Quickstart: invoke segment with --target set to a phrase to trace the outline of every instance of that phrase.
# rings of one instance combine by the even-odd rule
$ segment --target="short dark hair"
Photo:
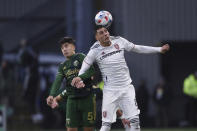
[[[98,30],[101,28],[106,28],[108,31],[109,27],[110,26],[106,27],[108,26],[96,25],[95,26],[95,34],[97,31]]]
[[[64,43],[69,43],[75,45],[75,40],[73,38],[69,37],[64,37],[60,39],[58,43],[60,44],[60,48]]]
[[[97,31],[99,29],[104,27],[105,28],[104,26],[100,25],[95,25],[95,31]]]

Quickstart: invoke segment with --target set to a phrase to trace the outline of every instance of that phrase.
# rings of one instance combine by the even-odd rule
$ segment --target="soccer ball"
[[[106,11],[99,11],[96,15],[95,17],[95,21],[96,25],[104,26],[105,27],[109,27],[111,25],[113,18],[112,20],[112,16],[110,12]]]

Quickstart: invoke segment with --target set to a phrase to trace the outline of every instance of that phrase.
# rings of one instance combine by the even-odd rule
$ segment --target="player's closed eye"
[[[100,36],[101,35],[105,33],[102,31],[99,32]]]

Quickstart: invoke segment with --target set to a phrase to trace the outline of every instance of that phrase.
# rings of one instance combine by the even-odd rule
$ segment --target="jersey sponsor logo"
[[[101,57],[100,56],[100,60],[102,60],[108,57],[121,52],[123,50],[116,50],[118,51],[114,51],[106,54]]]
[[[78,60],[75,60],[73,63],[74,66],[78,66],[79,62]]]
[[[107,111],[103,111],[103,117],[106,118],[107,116]]]
[[[114,46],[118,51],[119,49],[119,45],[118,44],[114,44]]]
[[[72,70],[70,69],[65,73],[66,77],[70,77],[69,76],[78,74],[79,70],[80,69],[74,69]]]

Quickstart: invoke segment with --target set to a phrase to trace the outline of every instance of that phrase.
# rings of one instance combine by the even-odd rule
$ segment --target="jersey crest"
[[[73,63],[74,66],[78,66],[79,62],[78,60],[75,60]]]
[[[118,51],[120,49],[119,45],[117,44],[118,43],[114,44],[114,46]]]
[[[103,111],[103,117],[106,118],[107,116],[107,111]]]

